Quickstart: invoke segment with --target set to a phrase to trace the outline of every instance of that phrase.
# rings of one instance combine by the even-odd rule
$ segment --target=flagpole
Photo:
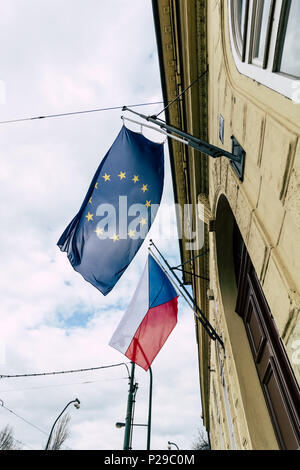
[[[131,361],[131,372],[129,384],[129,388],[127,406],[127,411],[125,425],[124,439],[123,450],[131,450],[130,445],[131,436],[132,428],[132,414],[133,408],[134,394],[135,388],[134,379],[135,363]]]
[[[197,317],[207,332],[211,339],[216,340],[220,343],[225,352],[225,347],[223,341],[216,331],[205,316],[204,314],[197,304],[195,300],[187,290],[182,281],[178,277],[168,262],[164,257],[153,241],[154,240],[150,240],[150,246],[154,246],[155,249],[158,253],[174,277],[186,294],[188,298],[189,298],[193,305],[193,309]]]
[[[147,450],[150,450],[150,446],[151,430],[152,409],[152,389],[153,379],[151,365],[148,370],[149,370],[150,377],[149,392],[149,401],[148,418],[147,437]]]
[[[244,170],[246,153],[233,136],[231,137],[232,141],[232,152],[229,152],[219,147],[217,147],[190,134],[172,126],[161,120],[155,115],[151,116],[147,116],[141,113],[139,113],[125,106],[121,110],[130,112],[149,122],[157,125],[161,129],[172,133],[181,138],[186,139],[188,145],[193,148],[206,155],[216,158],[225,157],[230,160],[240,180],[243,181]],[[172,135],[167,135],[172,138]]]

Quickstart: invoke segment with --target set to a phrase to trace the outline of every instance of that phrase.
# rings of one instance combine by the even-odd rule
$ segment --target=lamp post
[[[129,378],[129,388],[127,408],[126,423],[119,422],[115,423],[116,428],[120,428],[125,427],[124,440],[123,450],[131,450],[132,426],[147,426],[147,450],[150,450],[151,430],[152,408],[152,391],[153,379],[152,370],[150,365],[148,369],[150,378],[149,393],[148,418],[148,424],[134,424],[133,421],[134,407],[133,407],[135,400],[135,395],[137,388],[137,384],[134,384],[134,377],[135,363],[131,362],[132,367],[131,371],[131,375]]]
[[[116,422],[115,424],[116,428],[122,428],[126,426],[126,423],[122,422]],[[132,426],[143,426],[147,427],[149,425],[147,424],[137,424],[133,423]]]
[[[135,363],[131,361],[131,373],[129,383],[129,388],[127,406],[127,410],[125,426],[124,439],[123,450],[131,450],[130,444],[131,440],[132,432],[133,412],[134,408],[133,406],[135,398],[136,387],[134,381]]]
[[[150,366],[148,370],[149,372],[150,379],[149,390],[149,396],[148,415],[148,422],[147,441],[147,450],[150,450],[151,429],[152,411],[152,391],[153,379],[152,370]]]
[[[46,445],[45,450],[48,450],[49,445],[51,440],[51,438],[55,425],[64,412],[70,404],[74,403],[74,405],[78,410],[80,407],[80,402],[78,398],[76,398],[76,399],[69,402],[62,411],[59,415],[54,422],[50,432],[48,440]]]

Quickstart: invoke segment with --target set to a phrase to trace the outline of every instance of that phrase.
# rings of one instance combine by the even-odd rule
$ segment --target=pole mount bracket
[[[231,136],[232,144],[232,154],[238,157],[240,161],[235,161],[231,160],[231,165],[234,170],[238,176],[240,181],[243,182],[244,173],[245,161],[246,152],[245,151],[234,136]]]
[[[157,125],[161,129],[167,132],[169,138],[176,138],[172,134],[182,139],[185,144],[206,155],[215,158],[225,157],[229,159],[240,180],[243,181],[245,152],[233,135],[232,138],[232,153],[200,139],[188,133],[170,125],[163,121],[158,119],[156,115],[148,116],[134,111],[126,106],[123,106],[123,111],[127,111],[132,113],[147,121]]]

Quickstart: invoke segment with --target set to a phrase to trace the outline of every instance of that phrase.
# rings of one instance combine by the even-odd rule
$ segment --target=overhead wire
[[[5,406],[2,400],[0,400],[1,404],[2,407],[20,419],[29,425],[33,427],[37,430],[41,432],[46,435],[48,435],[48,433],[34,424],[29,421],[20,415],[16,413],[12,410]]]
[[[63,384],[56,384],[41,386],[24,388],[16,389],[12,389],[0,390],[0,393],[16,392],[34,390],[52,388],[60,387],[64,387],[74,385],[85,385],[98,382],[105,382],[121,380],[126,380],[129,378],[127,377],[121,377],[117,378],[109,379],[91,380],[78,382],[74,382]]]
[[[49,433],[45,431],[31,422],[26,419],[9,408],[5,406],[3,400],[0,399],[0,405],[5,409],[20,419],[27,424],[44,434],[44,435],[48,436]],[[18,440],[13,437],[14,441],[15,441],[30,448],[30,446]],[[66,446],[63,447],[70,450],[70,448]]]
[[[70,370],[58,371],[38,373],[21,374],[9,375],[0,375],[0,378],[10,378],[31,377],[44,376],[64,374],[77,373],[105,369],[109,368],[116,367],[123,365],[125,366],[127,370],[128,378],[130,378],[130,374],[129,369],[126,362],[108,365],[89,368],[76,369]],[[29,425],[42,433],[48,436],[48,433],[12,410],[4,405],[3,399],[0,399],[0,405],[5,409]]]
[[[84,114],[100,112],[115,110],[123,108],[123,106],[110,106],[112,107],[107,107],[78,111],[62,113],[43,115],[31,117],[27,117],[8,120],[0,121],[0,124],[5,124],[21,122],[46,119],[49,118],[65,117],[68,116]],[[160,104],[164,101],[156,101],[158,102],[141,103],[129,105],[128,107],[133,107],[150,106]]]
[[[96,370],[104,369],[121,366],[121,365],[125,365],[126,368],[128,373],[128,377],[130,377],[129,369],[128,368],[127,363],[124,362],[120,363],[107,365],[89,368],[75,369],[74,370],[56,371],[49,372],[35,373],[22,374],[8,375],[0,374],[0,379],[3,378],[11,378],[30,377],[44,376],[55,375],[77,373]]]
[[[68,116],[101,112],[115,110],[124,108],[124,105],[120,106],[113,106],[86,110],[69,112],[52,114],[29,117],[26,117],[0,121],[0,124],[7,124],[21,122],[46,119],[49,118],[65,117]],[[177,101],[197,82],[205,75],[208,73],[208,67],[204,72],[194,79],[188,86],[163,108],[160,112],[155,115],[156,118],[172,105],[173,103]],[[131,108],[145,106],[150,106],[165,103],[162,101],[155,101],[157,102],[140,103],[128,105],[125,107]]]
[[[208,66],[205,71],[197,77],[180,93],[170,102],[157,114],[155,116],[156,118],[172,105],[175,102],[185,93],[197,82],[204,76],[208,73]]]

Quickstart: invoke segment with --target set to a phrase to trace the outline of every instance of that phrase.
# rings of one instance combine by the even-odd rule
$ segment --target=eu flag
[[[111,291],[134,257],[144,240],[150,228],[161,200],[164,177],[164,159],[163,144],[154,143],[139,133],[134,132],[123,126],[116,139],[97,169],[82,205],[78,213],[67,227],[57,243],[61,251],[67,252],[68,258],[74,269],[105,295]]]

